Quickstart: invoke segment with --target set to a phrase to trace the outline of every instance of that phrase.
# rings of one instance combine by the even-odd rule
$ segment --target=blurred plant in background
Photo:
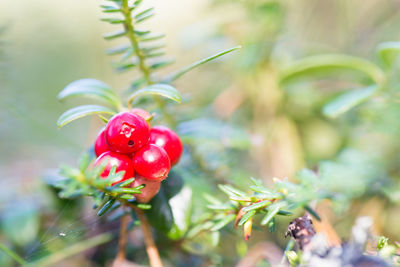
[[[398,201],[399,149],[397,138],[400,129],[397,93],[399,82],[399,47],[397,42],[385,42],[398,39],[400,26],[399,7],[397,1],[351,1],[235,1],[221,0],[210,3],[207,13],[199,16],[213,18],[201,20],[202,27],[189,27],[182,39],[182,58],[200,58],[194,55],[206,43],[216,52],[224,44],[240,44],[244,47],[233,60],[202,67],[178,81],[175,86],[183,89],[182,105],[157,106],[156,102],[142,100],[137,103],[157,113],[163,108],[167,117],[154,118],[174,126],[185,144],[185,155],[169,178],[174,193],[161,191],[151,204],[152,208],[147,215],[154,227],[157,244],[165,263],[175,266],[234,265],[254,248],[268,240],[283,248],[292,242],[283,237],[290,220],[303,214],[302,207],[332,225],[341,238],[348,239],[351,226],[357,216],[364,215],[372,216],[376,233],[398,241]],[[70,138],[87,127],[81,122],[56,134],[52,127],[61,109],[53,103],[59,89],[72,79],[82,76],[112,77],[99,66],[106,65],[106,59],[97,57],[105,47],[98,45],[92,48],[85,45],[85,38],[78,36],[76,41],[65,44],[40,42],[27,56],[31,65],[25,63],[26,80],[16,81],[18,67],[12,67],[7,75],[5,106],[13,119],[6,119],[8,127],[2,126],[2,139],[13,138],[19,142],[15,150],[12,142],[2,142],[2,151],[11,151],[7,158],[2,155],[10,170],[20,169],[21,173],[7,172],[3,176],[26,178],[15,183],[18,188],[33,177],[29,169],[39,169],[32,160],[34,152],[46,149],[53,159],[45,166],[53,166],[64,157],[71,163],[86,139],[92,140],[93,135]],[[115,241],[111,241],[118,225],[115,221],[95,218],[86,201],[57,199],[53,188],[44,187],[42,183],[28,181],[30,189],[18,189],[19,193],[6,192],[2,198],[2,231],[0,240],[30,262],[58,251],[66,257],[86,250],[85,256],[76,256],[67,262],[80,265],[88,261],[104,264],[115,255]],[[128,258],[139,263],[146,262],[140,234],[134,229],[129,237]],[[41,64],[56,68],[44,85],[43,69],[35,69],[36,57],[47,53],[48,57]],[[233,228],[233,224],[244,225],[245,234],[253,228],[248,245]],[[131,75],[107,79],[121,89],[124,80],[131,80]],[[284,199],[285,206],[273,205],[271,199],[258,194],[268,194]],[[72,53],[71,60],[62,52],[72,45],[83,54]],[[98,36],[104,26],[97,25],[86,32]],[[1,266],[13,265],[9,258],[0,254]],[[165,76],[172,66],[156,77],[161,81],[172,81]],[[142,81],[138,79],[126,92],[133,92]],[[131,65],[119,62],[114,65],[122,70]],[[97,132],[100,122],[92,122],[90,129]],[[65,64],[52,61],[52,55],[57,55]],[[4,201],[8,196],[18,196],[18,201]],[[31,129],[29,136],[14,129]],[[382,245],[380,249],[387,246],[390,255],[396,249],[392,246]],[[252,187],[250,177],[260,178]],[[21,66],[21,62],[10,62],[9,66]],[[276,230],[272,235],[263,225]],[[49,171],[48,181],[56,176]],[[32,107],[44,107],[31,113]],[[59,73],[69,73],[60,79]],[[28,90],[33,84],[38,90]],[[272,177],[282,178],[274,183]],[[47,118],[46,123],[36,118]],[[19,163],[11,161],[22,157]],[[18,100],[22,92],[27,94]]]

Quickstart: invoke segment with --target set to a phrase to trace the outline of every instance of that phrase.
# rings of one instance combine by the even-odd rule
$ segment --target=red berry
[[[134,108],[129,111],[132,113],[138,115],[147,121],[149,121],[151,119],[152,115],[150,113],[143,109],[139,108]]]
[[[161,185],[161,181],[156,180],[152,180],[146,179],[146,178],[139,175],[136,175],[134,182],[132,183],[132,187],[135,187],[143,184],[145,187],[141,189],[141,194],[134,194],[138,202],[143,203],[147,203],[159,192]]]
[[[94,163],[94,166],[99,165],[103,160],[107,160],[107,163],[104,170],[101,174],[100,176],[104,178],[107,178],[113,166],[116,166],[116,173],[120,172],[121,171],[125,171],[125,174],[124,174],[122,179],[112,184],[115,184],[128,179],[132,178],[134,175],[134,169],[133,164],[129,156],[109,151],[102,154],[98,157]]]
[[[149,139],[149,128],[147,122],[141,117],[135,114],[128,112],[123,112],[116,115],[110,119],[105,129],[105,138],[109,146],[111,151],[128,154],[132,153],[138,150],[145,145],[146,145]]]
[[[105,132],[103,128],[99,133],[95,142],[94,148],[95,154],[98,157],[105,152],[109,151],[110,150],[107,143],[105,139],[105,135],[104,134]]]
[[[168,175],[170,168],[170,160],[165,150],[153,144],[149,144],[144,147],[135,153],[133,157],[133,162],[136,173],[148,179],[153,180],[158,180],[160,181],[165,179]]]
[[[150,139],[149,143],[154,144],[158,146],[163,148],[167,153],[170,159],[171,165],[172,166],[178,163],[179,160],[183,151],[183,146],[181,141],[179,137],[175,132],[168,128],[164,126],[154,126],[150,131]]]

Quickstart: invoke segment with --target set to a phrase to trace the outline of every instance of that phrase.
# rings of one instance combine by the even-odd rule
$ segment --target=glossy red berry
[[[134,108],[129,111],[132,113],[138,115],[144,119],[148,122],[151,119],[152,115],[150,113],[143,109],[139,108]]]
[[[179,137],[175,132],[168,128],[164,126],[154,126],[150,131],[150,139],[149,143],[154,144],[158,146],[163,148],[167,153],[170,159],[171,165],[172,166],[178,163],[179,160],[183,151],[183,146],[181,141]]]
[[[105,138],[109,147],[111,151],[127,154],[133,153],[138,150],[145,145],[146,145],[149,139],[149,128],[147,122],[143,118],[138,115],[134,114],[130,112],[123,112],[116,115],[110,119],[105,129]]]
[[[152,180],[156,180],[160,181],[165,179],[168,175],[170,168],[170,160],[167,154],[163,148],[157,146],[152,144],[149,144],[144,147],[135,153],[133,157],[133,162],[136,173],[148,179]]]
[[[99,133],[95,142],[94,149],[96,157],[98,157],[105,152],[109,151],[110,150],[107,143],[105,139],[105,135],[104,134],[105,132],[103,128]]]
[[[145,187],[141,189],[141,194],[135,194],[135,196],[138,202],[143,203],[147,203],[159,192],[161,185],[161,181],[156,180],[152,180],[146,179],[146,178],[139,175],[136,175],[134,182],[132,183],[132,187],[135,187],[141,185],[145,185]]]
[[[132,161],[130,157],[126,155],[121,154],[109,151],[102,154],[98,157],[94,163],[94,167],[98,165],[106,159],[107,163],[104,170],[101,174],[100,176],[104,178],[107,178],[113,166],[116,166],[116,173],[120,172],[121,171],[125,171],[125,173],[120,181],[115,182],[114,184],[132,178],[134,175],[134,169]]]

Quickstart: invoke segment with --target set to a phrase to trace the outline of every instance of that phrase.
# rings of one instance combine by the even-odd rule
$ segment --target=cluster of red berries
[[[107,160],[106,166],[100,177],[107,178],[112,167],[116,166],[116,172],[125,171],[123,178],[116,183],[135,177],[132,186],[145,185],[141,194],[134,195],[139,202],[145,203],[151,200],[154,195],[158,193],[162,181],[167,178],[170,168],[178,162],[183,150],[182,144],[177,134],[170,129],[164,126],[157,126],[151,127],[147,121],[151,118],[151,115],[143,109],[136,108],[129,111],[120,113],[112,117],[108,122],[106,126],[99,134],[96,140],[94,148],[97,158],[94,165],[100,164],[103,160]]]

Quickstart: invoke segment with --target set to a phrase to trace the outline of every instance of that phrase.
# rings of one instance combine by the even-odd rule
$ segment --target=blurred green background
[[[364,83],[363,78],[341,74],[323,79],[309,80],[287,85],[279,82],[279,69],[295,59],[322,53],[344,53],[362,57],[379,63],[376,54],[376,46],[383,41],[395,41],[400,39],[400,2],[395,0],[269,1],[265,0],[161,1],[145,1],[144,6],[155,6],[156,16],[145,24],[152,30],[165,33],[167,54],[175,58],[176,63],[162,71],[168,72],[203,57],[238,44],[244,46],[241,50],[200,68],[181,79],[176,85],[185,98],[184,105],[177,107],[170,107],[184,127],[191,127],[185,121],[208,118],[235,127],[248,134],[251,146],[244,145],[215,147],[213,143],[198,146],[195,154],[202,155],[207,172],[189,171],[184,159],[180,172],[189,183],[194,189],[200,206],[202,191],[216,192],[215,184],[228,181],[240,186],[249,185],[248,178],[252,176],[260,178],[270,185],[272,177],[293,177],[294,173],[304,167],[314,168],[319,161],[341,159],[348,165],[373,168],[374,179],[392,177],[390,187],[395,188],[400,174],[400,144],[398,140],[400,129],[398,94],[400,71],[395,70],[391,88],[386,92],[337,119],[328,119],[321,114],[321,107],[336,94]],[[56,235],[65,228],[87,232],[97,221],[87,203],[80,203],[75,211],[73,204],[58,203],[53,192],[43,185],[43,177],[62,163],[75,164],[79,155],[90,146],[102,124],[98,118],[85,118],[58,130],[56,124],[58,116],[75,102],[59,103],[56,98],[59,91],[70,82],[82,78],[94,78],[103,80],[121,93],[135,76],[134,71],[116,75],[111,67],[113,59],[103,52],[112,45],[101,36],[114,27],[99,21],[101,14],[98,1],[56,1],[52,0],[22,1],[0,0],[0,204],[2,223],[0,240],[28,258],[40,256],[34,245],[38,240]],[[400,198],[391,191],[392,198],[372,193],[341,208],[348,212],[332,219],[340,235],[346,237],[355,216],[368,214],[375,218],[377,232],[399,241],[400,230],[397,226],[399,208],[392,204]],[[218,252],[229,259],[200,257],[194,266],[205,266],[210,262],[221,262],[227,266],[243,254],[244,242],[238,241],[234,255],[229,255],[229,243]],[[26,233],[13,233],[8,222],[13,221],[21,221],[20,229],[26,229]],[[367,190],[362,182],[353,186],[359,190],[353,194],[361,197]],[[4,255],[0,255],[1,265],[12,264]],[[355,154],[340,154],[346,148],[356,149]],[[188,255],[180,256],[182,264],[189,262]],[[272,238],[266,234],[257,239]],[[142,250],[137,258],[145,257]],[[279,240],[283,237],[271,237]],[[283,246],[285,241],[278,241]]]

